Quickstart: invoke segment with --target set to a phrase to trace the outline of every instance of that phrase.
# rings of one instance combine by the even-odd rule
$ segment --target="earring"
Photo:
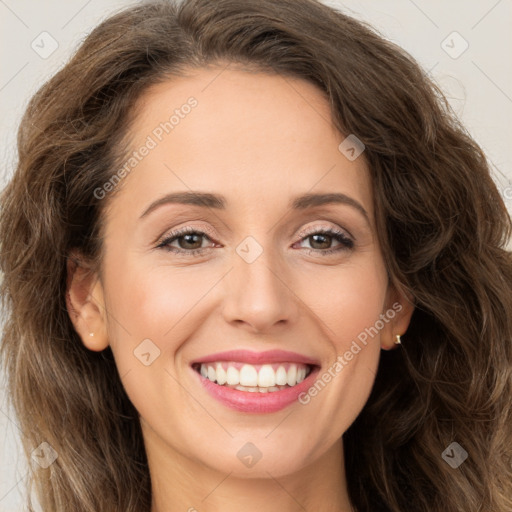
[[[394,343],[398,345],[399,344],[401,344],[401,340],[400,337],[401,339],[400,335],[396,335],[396,339]]]
[[[91,332],[89,335],[91,337],[95,336],[93,335],[95,334]]]

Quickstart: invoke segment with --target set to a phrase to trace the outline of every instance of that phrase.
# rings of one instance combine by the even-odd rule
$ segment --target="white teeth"
[[[278,385],[286,385],[287,383],[287,373],[286,369],[282,366],[279,366],[278,370],[276,371],[275,378],[275,383]]]
[[[308,373],[308,367],[303,364],[290,363],[276,364],[266,364],[255,366],[248,364],[243,364],[239,370],[240,364],[228,362],[217,362],[213,363],[204,363],[200,365],[200,371],[201,375],[209,380],[218,384],[232,386],[243,391],[256,392],[271,392],[290,387],[302,382],[306,377]]]
[[[216,374],[216,380],[219,385],[222,385],[226,383],[227,379],[226,371],[225,371],[220,363],[217,363],[215,372]]]
[[[258,375],[258,386],[263,387],[270,387],[275,385],[276,377],[275,373],[271,365],[263,365],[260,369]]]
[[[297,378],[297,369],[296,365],[291,365],[287,373],[287,383],[290,387],[291,386],[295,385],[297,381],[296,376]]]
[[[240,384],[244,386],[258,386],[258,373],[254,367],[250,365],[246,364],[241,367],[240,373]]]
[[[239,372],[235,367],[229,366],[227,370],[226,379],[227,384],[230,385],[236,385],[240,383],[240,379]]]

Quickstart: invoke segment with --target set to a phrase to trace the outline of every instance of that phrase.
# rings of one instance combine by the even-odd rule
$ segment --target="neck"
[[[269,476],[261,478],[239,477],[232,472],[225,474],[203,465],[198,461],[187,458],[163,442],[154,432],[146,432],[145,441],[152,484],[152,505],[151,512],[212,512],[220,510],[224,512],[238,512],[242,510],[264,510],[268,512],[302,512],[306,510],[320,510],[324,512],[352,512],[348,497],[345,477],[342,439],[338,440],[324,455],[308,466],[284,476],[274,477],[269,470],[264,472]]]

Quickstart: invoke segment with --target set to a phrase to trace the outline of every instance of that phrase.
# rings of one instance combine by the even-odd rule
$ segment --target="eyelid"
[[[182,227],[176,227],[165,231],[162,235],[158,237],[154,244],[160,244],[166,240],[171,237],[178,236],[182,236],[190,232],[204,232],[208,237],[213,242],[216,236],[213,229],[207,226],[195,226],[187,225]]]
[[[352,235],[350,231],[345,228],[341,227],[337,225],[332,225],[328,227],[326,226],[321,226],[313,225],[313,226],[306,228],[300,232],[298,236],[302,239],[308,235],[316,233],[320,231],[334,231],[339,233],[344,234],[353,241],[356,241],[356,238]]]

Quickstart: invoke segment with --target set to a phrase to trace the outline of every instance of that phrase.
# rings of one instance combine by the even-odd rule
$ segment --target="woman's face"
[[[344,137],[332,126],[328,102],[311,83],[277,76],[211,67],[154,87],[143,96],[131,133],[132,159],[125,169],[131,168],[106,211],[102,276],[91,289],[94,312],[86,315],[92,338],[83,330],[84,344],[97,351],[110,344],[126,391],[139,412],[149,457],[182,458],[222,472],[251,476],[284,475],[310,464],[333,449],[340,453],[340,438],[361,411],[369,395],[377,369],[381,347],[392,348],[395,335],[405,332],[410,315],[405,300],[391,289],[376,236],[370,178],[363,155],[356,158],[359,147],[338,149]]]

